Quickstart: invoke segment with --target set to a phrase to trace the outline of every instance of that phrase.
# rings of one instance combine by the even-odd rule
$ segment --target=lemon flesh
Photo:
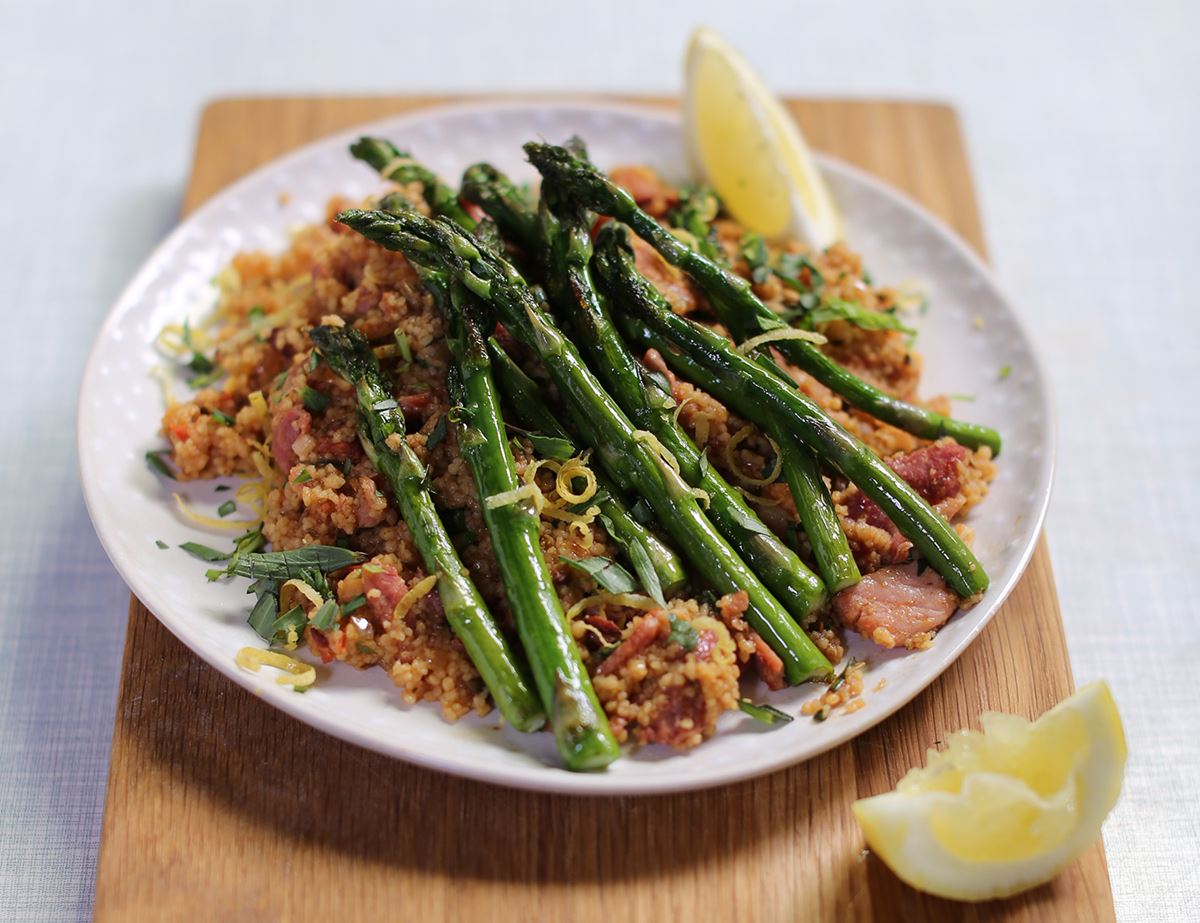
[[[1048,881],[1096,841],[1103,821],[1118,799],[1127,752],[1120,717],[1107,684],[1089,684],[1032,723],[1015,716],[991,713],[981,716],[982,732],[964,730],[952,736],[945,751],[930,750],[926,767],[910,770],[893,792],[855,802],[853,809],[871,848],[903,881],[926,892],[961,900],[982,900],[1007,896]]]
[[[694,169],[711,184],[732,215],[743,225],[768,237],[799,236],[818,249],[823,249],[842,237],[842,220],[796,123],[736,51],[710,30],[698,29],[690,41],[685,68],[685,134]]]

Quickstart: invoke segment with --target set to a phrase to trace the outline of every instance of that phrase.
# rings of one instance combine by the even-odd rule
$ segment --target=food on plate
[[[981,731],[964,730],[950,736],[945,750],[929,750],[926,767],[910,770],[899,782],[895,791],[855,802],[854,811],[870,847],[901,878],[914,887],[951,899],[977,901],[1008,896],[1048,881],[1097,840],[1102,822],[1116,803],[1122,785],[1127,749],[1120,717],[1107,684],[1098,682],[1085,686],[1033,722],[1010,714],[984,713]]]
[[[192,542],[189,552],[214,564],[209,578],[248,577],[255,597],[249,624],[271,648],[386,670],[407,703],[437,702],[448,720],[495,709],[519,731],[547,726],[568,769],[599,769],[618,756],[620,743],[699,746],[733,708],[771,725],[792,719],[747,684],[757,676],[769,691],[808,682],[834,685],[808,713],[821,721],[861,700],[863,664],[837,671],[849,630],[885,647],[927,648],[941,625],[988,588],[962,517],[987,494],[1001,440],[991,429],[951,418],[947,400],[917,398],[921,364],[896,291],[873,285],[857,256],[840,242],[821,249],[746,232],[705,186],[673,186],[645,165],[597,170],[580,141],[525,146],[543,181],[537,198],[485,163],[472,166],[456,190],[388,141],[364,137],[351,150],[389,184],[368,202],[332,201],[326,221],[298,229],[283,254],[241,253],[219,277],[218,307],[203,323],[170,328],[160,342],[195,374],[190,398],[170,401],[162,422],[170,453],[152,463],[181,480],[247,477],[215,517],[184,504],[185,515],[241,533],[228,553]],[[295,664],[245,656],[247,665],[279,665],[297,690],[311,687],[312,677]]]

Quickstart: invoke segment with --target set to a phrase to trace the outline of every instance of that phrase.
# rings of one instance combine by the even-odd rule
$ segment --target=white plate
[[[870,176],[828,157],[819,159],[846,218],[848,237],[878,281],[922,280],[933,308],[917,321],[926,365],[923,392],[973,394],[975,402],[957,405],[962,416],[999,428],[1005,441],[998,477],[986,501],[971,514],[978,555],[991,577],[991,588],[977,607],[951,620],[928,651],[884,653],[857,638],[852,652],[871,661],[867,690],[886,678],[884,689],[866,693],[866,707],[855,713],[768,729],[735,711],[724,716],[714,739],[683,755],[655,745],[623,758],[602,774],[572,774],[559,768],[550,736],[500,730],[494,717],[445,723],[434,705],[405,707],[383,670],[359,672],[343,664],[320,668],[317,686],[303,696],[235,666],[234,652],[257,639],[245,623],[248,599],[241,583],[207,584],[203,564],[173,547],[186,540],[210,541],[176,513],[164,483],[148,470],[142,454],[160,445],[161,393],[149,370],[161,360],[150,344],[163,325],[203,314],[215,301],[211,278],[239,249],[284,247],[289,227],[321,219],[327,198],[338,193],[360,197],[380,188],[374,174],[347,154],[347,144],[363,132],[387,136],[451,179],[474,160],[489,159],[521,180],[535,178],[519,147],[530,138],[557,140],[579,133],[600,165],[648,162],[676,180],[685,178],[686,163],[674,114],[622,106],[556,103],[465,106],[425,110],[334,135],[282,158],[233,184],[185,220],[150,257],[112,309],[90,355],[81,386],[78,439],[84,493],[98,536],[124,580],[164,625],[210,665],[296,718],[352,743],[425,766],[488,781],[546,791],[598,794],[674,792],[734,781],[794,764],[844,742],[890,715],[933,681],[974,639],[1010,592],[1032,552],[1048,501],[1053,465],[1053,432],[1046,380],[1029,336],[977,256],[939,221]],[[772,703],[793,712],[817,690],[808,687],[771,695]],[[192,499],[211,509],[230,494],[211,494],[211,484],[181,486]]]

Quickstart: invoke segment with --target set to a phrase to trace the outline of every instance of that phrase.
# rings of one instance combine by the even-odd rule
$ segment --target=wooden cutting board
[[[970,649],[931,687],[891,719],[836,751],[761,779],[705,792],[651,798],[595,799],[532,794],[453,778],[390,760],[324,735],[276,711],[202,663],[132,599],[95,893],[95,919],[287,920],[404,918],[422,921],[790,921],[1111,920],[1113,910],[1105,860],[1099,843],[1049,885],[1008,901],[970,906],[934,899],[903,886],[865,847],[849,808],[855,798],[884,792],[948,732],[973,724],[985,708],[1036,716],[1072,691],[1073,683],[1044,539],[1011,599]],[[918,199],[980,250],[983,241],[955,113],[943,105],[884,102],[797,101],[789,104],[813,145],[865,168]],[[223,99],[203,112],[185,214],[248,170],[302,143],[353,124],[440,101],[430,98]]]

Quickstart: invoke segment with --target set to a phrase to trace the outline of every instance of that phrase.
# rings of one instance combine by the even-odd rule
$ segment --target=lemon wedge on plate
[[[750,229],[768,237],[797,236],[821,250],[842,237],[842,219],[797,125],[742,57],[712,30],[701,28],[692,34],[686,57],[684,132],[694,170],[711,184],[734,218]]]
[[[986,713],[981,717],[982,732],[966,730],[952,735],[944,751],[929,750],[927,767],[910,770],[895,791],[855,802],[853,810],[871,849],[902,879],[916,888],[947,898],[975,901],[1007,896],[1048,881],[1097,840],[1101,824],[1117,800],[1124,774],[1126,743],[1120,718],[1108,685],[1100,681],[1083,687],[1033,723],[1008,714]]]

